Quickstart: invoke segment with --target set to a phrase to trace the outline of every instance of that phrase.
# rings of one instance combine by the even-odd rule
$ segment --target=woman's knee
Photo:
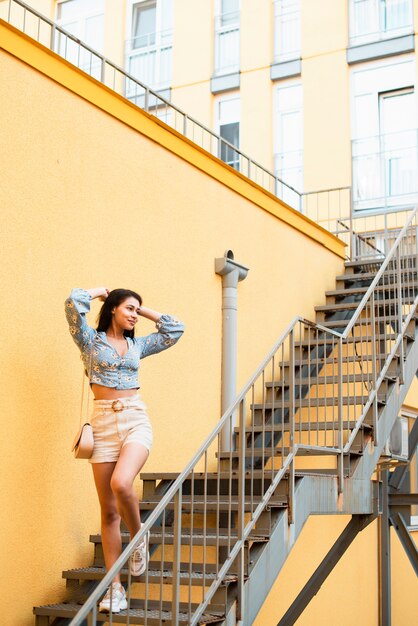
[[[112,491],[117,498],[126,498],[131,496],[133,492],[133,486],[130,481],[128,481],[122,477],[115,476],[111,478],[111,483],[110,483]]]
[[[116,508],[110,507],[102,507],[101,512],[101,519],[103,524],[109,526],[115,524],[120,524],[121,518]]]

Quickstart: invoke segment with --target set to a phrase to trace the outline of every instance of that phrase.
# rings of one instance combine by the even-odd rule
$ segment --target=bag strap
[[[93,350],[95,339],[93,339],[91,346],[89,362],[89,370],[87,370],[87,400],[86,415],[89,416],[89,402],[90,398],[89,379],[90,374],[91,376],[92,366]],[[86,371],[83,366],[82,379],[82,390],[81,399],[80,416],[80,420],[79,425],[81,429],[83,418],[83,412],[85,392],[86,378]]]

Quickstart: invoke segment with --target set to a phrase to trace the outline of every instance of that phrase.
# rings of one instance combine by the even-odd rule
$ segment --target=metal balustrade
[[[355,211],[369,209],[392,210],[396,207],[413,206],[418,200],[418,129],[410,129],[358,139],[352,141],[353,179],[353,205]]]
[[[127,574],[128,604],[125,623],[139,616],[146,625],[150,619],[195,625],[216,615],[217,593],[222,583],[232,580],[237,582],[237,617],[242,616],[245,578],[248,574],[245,557],[247,545],[261,534],[259,523],[266,509],[287,508],[289,524],[294,520],[295,484],[295,460],[302,455],[330,455],[336,458],[340,494],[344,490],[345,462],[352,455],[359,454],[364,430],[372,434],[375,446],[379,444],[379,407],[384,404],[388,380],[402,380],[406,338],[418,305],[417,260],[417,208],[410,215],[384,260],[376,259],[376,267],[382,265],[360,301],[333,305],[333,317],[318,324],[299,317],[294,319],[186,467],[162,495],[155,495],[155,506],[139,531],[72,621],[70,626],[79,626],[87,616],[93,626],[97,623],[97,603],[116,574],[127,566],[131,553],[149,529],[154,550],[148,570],[141,578],[140,599],[133,597],[134,581]],[[220,434],[227,424],[230,433],[229,450],[222,453]],[[198,557],[201,566],[199,576],[194,576],[193,555]],[[188,583],[181,585],[180,570],[188,573]],[[327,309],[316,307],[319,315]],[[235,415],[239,424],[234,432]]]

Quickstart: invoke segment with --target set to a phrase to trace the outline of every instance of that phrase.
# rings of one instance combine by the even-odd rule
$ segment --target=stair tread
[[[295,347],[309,347],[324,346],[324,345],[337,347],[339,342],[338,337],[331,337],[326,333],[319,330],[318,331],[319,338],[306,339],[299,341],[295,341]],[[359,335],[351,336],[344,340],[344,343],[353,344],[351,343],[371,342],[373,338],[372,335],[366,334],[368,335]],[[375,334],[375,340],[392,340],[396,339],[397,335],[393,333],[389,333],[385,334]],[[410,335],[407,336],[412,340],[415,339]]]
[[[347,273],[340,275],[336,275],[336,281],[354,282],[367,280],[372,282],[376,276],[376,272],[360,272],[356,273]],[[405,273],[410,275],[415,274],[417,270],[414,268],[401,268],[401,273],[403,274]]]
[[[361,298],[359,300],[351,302],[345,302],[330,304],[315,306],[314,309],[317,312],[326,312],[341,311],[346,310],[357,309],[361,302]],[[397,304],[398,300],[394,299],[380,300],[376,299],[375,302],[377,307],[380,306],[392,306],[393,304]],[[403,303],[408,304],[412,304],[414,300],[414,296],[409,296],[406,298],[402,298]]]
[[[338,430],[338,422],[320,421],[316,422],[295,422],[295,431],[310,431],[314,432],[317,430],[327,430],[332,431],[334,425],[334,430]],[[257,425],[253,427],[246,427],[245,432],[249,434],[254,432],[255,433],[272,433],[271,424],[266,424],[263,429],[263,425]],[[284,429],[286,433],[290,428],[289,423],[285,423],[283,429],[281,425],[274,425],[273,432],[281,433]],[[354,428],[355,424],[353,421],[343,421],[343,430],[348,430]],[[363,422],[359,429],[368,430],[373,429],[372,425]],[[238,434],[240,431],[239,427],[235,427],[235,430]]]
[[[63,603],[50,604],[34,607],[33,612],[37,615],[46,615],[58,617],[73,617],[80,609],[81,605],[74,602]],[[138,607],[132,607],[129,611],[125,610],[112,614],[112,621],[116,623],[126,623],[128,614],[132,624],[142,624],[138,619],[143,619],[145,615],[145,609]],[[147,619],[151,625],[153,620],[171,620],[172,614],[168,607],[161,610],[155,605],[159,603],[148,601]],[[224,615],[207,613],[200,618],[199,623],[214,623],[223,621]],[[187,611],[187,607],[180,603],[179,622],[188,624],[189,620],[189,615]],[[109,622],[109,616],[105,613],[97,613],[97,621]],[[192,611],[197,606],[192,605]],[[164,602],[163,607],[169,603]]]
[[[361,267],[367,265],[378,265],[379,267],[384,263],[385,258],[377,257],[369,257],[352,261],[345,261],[345,267]],[[415,255],[411,254],[400,255],[401,261],[410,260],[415,260]],[[400,228],[397,232],[400,232]]]
[[[148,480],[165,480],[174,481],[180,476],[180,472],[148,472],[140,474],[140,478],[145,481]],[[251,475],[255,478],[268,478],[271,474],[271,470],[254,470],[253,472],[245,471],[245,476],[249,479]],[[234,480],[238,478],[239,471],[234,469],[230,472],[222,471],[219,474],[221,479],[229,479],[231,475]],[[317,475],[317,470],[308,470],[304,471],[300,470],[295,472],[296,475],[302,477],[314,473]],[[207,472],[207,478],[215,481],[218,477],[218,472]],[[195,479],[203,479],[205,475],[203,472],[197,473],[193,474]],[[287,477],[282,479],[286,481]]]
[[[294,405],[296,409],[312,407],[313,408],[318,407],[325,407],[338,406],[339,402],[339,398],[334,396],[333,397],[317,398],[311,398],[295,399]],[[273,407],[278,410],[282,408],[289,408],[291,403],[287,401],[278,400],[274,402],[257,403],[251,404],[251,408],[255,410],[262,410],[263,408],[271,410]],[[346,396],[342,398],[342,402],[343,406],[360,405],[364,404],[367,401],[368,393],[363,395],[357,396]],[[378,398],[379,403],[385,403],[385,398],[381,394]]]
[[[327,375],[323,374],[322,376],[309,376],[311,377],[295,375],[295,381],[298,386],[300,385],[305,386],[338,384],[338,376]],[[359,374],[342,375],[342,383],[358,383],[371,381],[373,377],[371,373],[363,373]],[[272,388],[274,386],[279,388],[283,387],[288,387],[290,383],[286,377],[283,381],[268,381],[264,383],[267,388]],[[384,378],[392,382],[396,380],[393,376],[388,375]]]
[[[328,297],[343,297],[358,294],[365,294],[368,289],[368,285],[363,287],[355,287],[329,290],[324,293]],[[396,284],[386,284],[382,285],[378,285],[375,289],[379,292],[397,288]],[[416,283],[414,282],[412,283],[403,283],[401,288],[416,288]]]
[[[338,363],[338,357],[329,356],[327,357],[309,358],[295,359],[295,367],[298,367],[302,365],[309,365],[313,366],[318,365],[322,366],[325,364]],[[372,360],[372,355],[353,355],[349,356],[342,356],[342,363],[349,363],[353,362],[358,363]],[[278,362],[279,367],[289,367],[289,361]],[[385,355],[382,355],[381,359],[385,358]],[[341,325],[341,321],[337,323]]]
[[[207,528],[205,534],[202,529],[194,529],[191,535],[190,529],[182,528],[181,537],[189,540],[192,535],[194,545],[196,545],[204,539],[215,545],[218,541],[222,543],[228,542],[228,533],[226,529],[220,529],[218,534],[215,529]],[[150,532],[150,544],[158,544],[162,538],[162,528],[152,528]],[[207,496],[206,503],[229,502],[237,498],[237,496],[230,497],[228,496]],[[259,542],[263,543],[268,541],[268,535],[254,531],[250,535],[249,540],[255,542]],[[145,503],[158,503],[164,495],[154,494],[145,498],[141,502],[141,506]],[[165,532],[165,538],[173,539],[174,534],[172,527],[166,527]],[[93,543],[101,543],[101,534],[90,535],[90,541]],[[123,531],[121,535],[123,543],[129,543],[129,533]],[[194,496],[194,502],[203,502],[203,496]],[[285,497],[273,497],[273,501],[285,502]],[[183,495],[183,503],[191,502],[191,498]],[[231,530],[230,537],[236,537],[238,532]],[[251,501],[248,496],[245,501]]]
[[[346,327],[350,322],[353,316],[351,318],[336,320],[329,320],[318,322],[323,326],[327,328],[342,328],[344,331]],[[390,318],[382,316],[376,316],[374,320],[376,324],[377,323],[381,322],[388,326],[393,322],[396,321],[393,316]],[[364,329],[364,327],[371,324],[371,318],[360,318],[356,323],[360,322]],[[417,314],[412,317],[416,318]]]
[[[95,579],[100,580],[106,574],[106,570],[105,566],[90,566],[79,568],[73,568],[63,572],[63,577],[67,579],[86,579],[90,580]],[[187,579],[191,578],[200,581],[204,578],[210,580],[215,580],[217,576],[217,571],[205,571],[203,576],[203,572],[193,568],[198,566],[202,567],[202,564],[193,564],[190,572],[188,564],[184,563],[182,568],[179,573],[180,578]],[[153,563],[151,560],[148,567],[148,578],[156,578],[160,579],[162,573],[164,577],[171,577],[173,572],[171,563],[169,567],[164,567],[161,571],[161,562]],[[228,584],[237,580],[237,575],[227,574],[223,582]],[[123,568],[120,575],[128,577],[128,568]],[[139,577],[145,579],[145,575]]]
[[[261,447],[253,448],[246,448],[246,458],[250,459],[255,458],[271,458],[271,446],[265,446],[263,455],[263,450]],[[308,456],[312,457],[317,456],[337,455],[337,451],[334,449],[319,449],[315,450],[299,448],[298,452],[298,456]],[[239,452],[235,451],[231,452],[221,452],[218,458],[227,459],[231,458],[234,459],[239,457]],[[287,456],[289,453],[289,447],[282,448],[279,446],[274,448],[274,456]],[[354,450],[350,450],[350,454],[360,455],[361,453]]]

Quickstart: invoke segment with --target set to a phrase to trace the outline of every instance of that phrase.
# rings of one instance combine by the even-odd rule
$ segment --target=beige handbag
[[[72,451],[76,459],[88,459],[92,456],[94,444],[93,431],[92,425],[88,421],[82,423],[85,389],[85,374],[83,369],[81,406],[80,413],[80,425],[72,445]],[[87,394],[87,404],[86,413],[88,416],[89,404],[89,398],[90,392],[88,389]],[[91,372],[92,355],[92,351],[91,349],[90,358],[90,370]]]

